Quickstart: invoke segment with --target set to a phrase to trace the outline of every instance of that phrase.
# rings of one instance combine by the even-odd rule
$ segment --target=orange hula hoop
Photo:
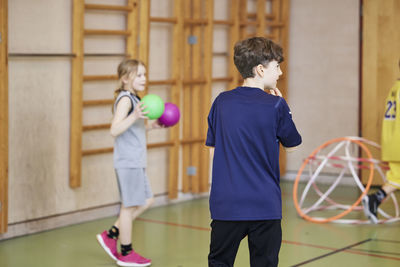
[[[362,142],[346,137],[342,137],[340,138],[336,138],[328,141],[318,147],[311,153],[309,157],[305,159],[297,174],[294,184],[293,191],[293,199],[295,207],[299,215],[303,218],[309,221],[316,223],[325,223],[333,221],[339,219],[343,217],[349,213],[357,206],[358,206],[362,199],[368,192],[372,183],[374,172],[374,165],[371,160],[373,159],[370,151]],[[337,215],[324,219],[316,219],[304,213],[301,209],[298,202],[298,197],[297,193],[299,181],[302,173],[304,169],[308,163],[310,158],[314,157],[320,150],[330,145],[331,144],[340,141],[349,141],[358,144],[363,150],[366,154],[369,160],[370,160],[369,165],[369,170],[370,172],[367,184],[364,190],[360,196],[353,205],[346,210]]]

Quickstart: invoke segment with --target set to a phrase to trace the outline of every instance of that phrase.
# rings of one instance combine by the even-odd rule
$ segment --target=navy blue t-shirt
[[[285,100],[281,97],[271,95],[258,88],[246,87],[239,87],[233,90],[221,93],[215,100],[211,108],[208,118],[208,129],[206,145],[215,147],[213,163],[210,203],[211,218],[215,220],[269,220],[282,218],[282,211],[280,183],[279,156],[279,142],[286,147],[293,147],[301,144],[301,138],[293,122],[290,110]]]

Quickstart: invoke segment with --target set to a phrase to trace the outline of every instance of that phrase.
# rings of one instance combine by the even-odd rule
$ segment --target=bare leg
[[[397,189],[389,184],[386,184],[382,186],[382,190],[384,190],[387,195],[388,195],[392,193],[397,190]]]
[[[154,203],[154,198],[151,198],[147,199],[145,204],[141,206],[136,206],[133,212],[132,213],[132,221],[134,220],[146,210]],[[120,217],[118,217],[118,218],[114,224],[115,227],[120,228]],[[122,207],[121,205],[121,209],[122,211]]]
[[[143,205],[138,207],[137,208],[133,213],[132,216],[132,221],[134,220],[146,210],[154,203],[154,198],[148,198],[150,199],[146,199],[146,204]]]
[[[124,207],[121,203],[121,208],[119,218],[116,223],[115,226],[119,228],[120,232],[120,240],[121,244],[127,245],[132,243],[132,216],[137,207]]]

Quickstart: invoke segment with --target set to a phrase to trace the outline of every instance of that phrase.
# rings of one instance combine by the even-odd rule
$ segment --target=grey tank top
[[[114,145],[114,168],[145,168],[147,164],[147,156],[146,135],[146,131],[145,126],[144,119],[138,119],[124,132],[115,138]],[[127,91],[122,91],[118,96],[114,104],[114,113],[118,103],[122,97],[130,97],[133,107],[130,114],[139,102],[138,98]]]

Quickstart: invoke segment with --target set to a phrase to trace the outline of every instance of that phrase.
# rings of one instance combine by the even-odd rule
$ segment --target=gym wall
[[[82,186],[76,189],[69,188],[69,148],[71,61],[69,56],[49,57],[25,57],[15,56],[9,58],[9,204],[8,212],[9,230],[0,239],[36,232],[88,220],[115,215],[118,210],[119,196],[113,168],[111,153],[85,157],[82,162]],[[287,169],[289,174],[296,172],[302,161],[316,146],[333,137],[358,134],[359,48],[359,1],[299,0],[290,2],[290,19],[289,54],[285,57],[289,64],[288,102],[292,109],[294,119],[303,138],[303,144],[298,151],[287,156]],[[39,0],[35,1],[13,0],[9,2],[9,53],[71,53],[71,0]],[[172,40],[163,26],[153,27],[150,36],[149,79],[167,79],[171,70],[165,67],[170,59]],[[148,172],[158,203],[169,203],[166,197],[167,189],[166,152],[162,148],[149,151]],[[85,39],[85,52],[92,53],[100,52],[121,53],[124,49],[123,42],[115,38],[94,38]],[[93,12],[85,17],[85,23],[93,28],[123,29],[125,21],[119,16]],[[85,74],[114,74],[120,58],[97,59],[92,57],[84,67]],[[85,83],[85,97],[103,99],[111,96],[117,82]],[[112,116],[110,106],[90,108],[84,112],[84,123],[109,123]],[[104,132],[83,134],[85,148],[112,145],[112,137],[103,138]],[[151,13],[158,16],[172,16],[171,0],[152,0]],[[225,31],[216,28],[214,36],[214,52],[225,52],[228,37]],[[227,17],[229,0],[215,0],[215,17],[222,19]],[[227,67],[225,61],[213,59],[213,77],[226,77]],[[163,140],[167,133],[163,131],[149,133],[149,142]],[[213,84],[213,98],[220,92],[227,89],[225,84]],[[124,1],[87,1],[87,3],[97,3],[123,5]],[[163,96],[164,88],[154,88],[153,92]],[[178,201],[190,197],[181,195]]]

